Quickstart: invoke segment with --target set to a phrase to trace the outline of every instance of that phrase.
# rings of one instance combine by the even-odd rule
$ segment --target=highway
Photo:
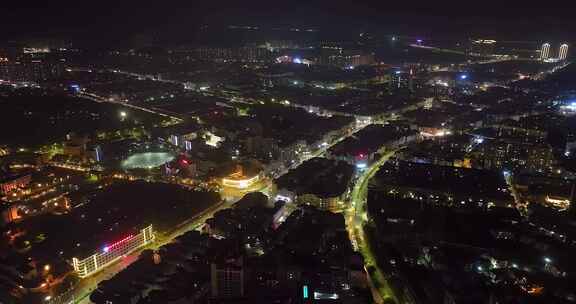
[[[367,243],[363,228],[368,219],[367,217],[366,204],[369,180],[378,172],[380,167],[384,164],[395,154],[397,150],[385,152],[380,159],[364,170],[356,180],[349,198],[348,204],[349,206],[345,211],[345,216],[348,233],[351,241],[355,250],[360,252],[363,256],[366,269],[373,268],[374,270],[369,279],[369,283],[372,292],[373,298],[376,303],[382,303],[387,299],[392,299],[397,303],[397,299],[387,283],[384,275],[377,265],[376,260],[368,242]]]

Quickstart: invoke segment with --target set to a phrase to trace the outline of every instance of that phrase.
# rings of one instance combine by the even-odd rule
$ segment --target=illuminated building
[[[226,139],[223,137],[218,136],[210,132],[206,132],[205,137],[205,144],[214,147],[220,147],[221,143]]]
[[[25,187],[30,183],[31,179],[31,175],[27,174],[23,175],[15,176],[10,176],[3,179],[0,179],[0,194],[7,194],[16,189]]]
[[[10,206],[1,207],[4,209],[2,210],[1,211],[1,218],[0,222],[1,224],[10,223],[21,218],[18,211],[19,211],[18,207],[14,205],[10,205]]]
[[[568,49],[568,45],[566,44],[562,44],[559,49],[559,55],[558,59],[561,60],[565,60],[567,57]]]
[[[441,137],[446,136],[451,134],[453,133],[449,130],[441,128],[437,128],[425,127],[424,129],[423,127],[420,133],[420,134],[425,137]]]
[[[523,145],[499,142],[492,142],[479,145],[471,155],[473,167],[489,170],[499,170],[505,168],[511,168],[515,170],[522,170],[528,172],[550,172],[554,167],[555,160],[552,148],[548,145],[540,144]]]
[[[550,44],[548,43],[544,43],[541,48],[540,53],[540,59],[543,61],[547,60],[549,58],[550,52]]]
[[[101,146],[97,145],[94,145],[89,148],[87,152],[91,159],[97,162],[102,162],[103,160],[103,152]]]
[[[298,64],[311,65],[313,62],[310,60],[295,56],[295,57],[285,55],[283,56],[278,57],[275,59],[276,63],[289,63]]]
[[[495,49],[496,40],[486,39],[479,39],[477,40],[473,40],[471,43],[470,55],[477,56],[488,56],[494,54],[494,47]]]
[[[551,196],[547,195],[545,199],[546,203],[550,205],[552,207],[561,210],[567,210],[570,206],[570,199],[564,198],[563,197]]]
[[[200,47],[195,49],[182,51],[182,55],[186,56],[186,60],[190,57],[201,60],[205,60],[221,62],[264,62],[270,60],[273,53],[269,49],[262,47],[245,47],[233,48],[211,47]]]
[[[323,47],[318,62],[322,64],[337,66],[349,69],[362,65],[369,65],[375,63],[374,54],[370,53],[365,53],[361,51],[353,50],[343,50],[340,48]]]
[[[399,70],[394,71],[391,76],[389,84],[390,85],[390,89],[397,89],[406,88],[411,91],[415,90],[414,89],[414,73],[413,69],[411,69],[407,72],[406,72]]]
[[[46,53],[24,53],[17,57],[5,57],[0,58],[0,79],[15,81],[43,81],[58,77],[64,72],[64,61],[62,61],[57,58],[46,58]]]
[[[321,210],[326,210],[330,211],[335,212],[343,208],[343,199],[342,194],[331,196],[334,194],[328,193],[317,193],[319,194],[305,193],[307,194],[302,194],[297,197],[296,202],[301,205],[310,205],[315,207]]]
[[[170,138],[170,142],[175,146],[179,146],[179,140],[178,136],[174,135],[171,135]]]
[[[134,235],[130,235],[122,239],[111,244],[105,244],[102,248],[85,258],[81,259],[74,257],[72,260],[73,266],[80,278],[85,278],[95,273],[117,261],[126,255],[154,241],[155,237],[152,225],[150,225],[140,230],[138,234]]]
[[[50,49],[48,48],[36,48],[30,47],[32,48],[25,48],[27,47],[23,48],[23,53],[26,54],[35,54],[50,53]]]
[[[320,48],[320,54],[318,59],[317,62],[322,65],[328,65],[332,64],[333,58],[336,56],[341,56],[343,51],[342,47],[338,46],[333,46],[325,45]]]
[[[246,177],[243,173],[242,167],[238,166],[237,171],[233,173],[229,176],[222,179],[222,185],[228,187],[239,189],[245,189],[250,187],[259,182],[261,178],[260,173],[252,177]]]
[[[284,204],[273,216],[272,226],[275,230],[276,229],[282,225],[289,216],[291,213],[292,208],[288,208],[289,204]],[[276,200],[279,201],[283,201],[287,203],[291,203],[291,199],[287,197],[282,197],[276,196]]]
[[[164,174],[168,176],[178,175],[182,175],[188,177],[193,177],[196,173],[196,164],[186,157],[185,155],[181,154],[171,161],[164,164],[163,169]]]
[[[191,148],[192,140],[196,139],[197,137],[197,132],[185,131],[186,132],[181,132],[169,135],[169,142],[173,145],[179,147],[185,148],[188,150],[192,149]]]

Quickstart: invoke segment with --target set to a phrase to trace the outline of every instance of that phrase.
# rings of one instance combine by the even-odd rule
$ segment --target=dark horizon
[[[77,3],[43,3],[32,6],[28,4],[9,3],[2,9],[8,12],[0,22],[3,29],[0,36],[4,41],[28,39],[60,39],[79,43],[120,45],[137,35],[161,36],[161,41],[172,42],[194,41],[197,30],[203,25],[227,25],[231,24],[269,26],[286,26],[339,29],[342,33],[367,30],[383,34],[415,35],[425,37],[486,37],[495,39],[550,40],[575,41],[576,35],[571,29],[576,28],[576,20],[570,15],[572,10],[555,7],[547,9],[510,4],[502,5],[483,3],[480,8],[464,4],[444,3],[433,6],[392,4],[373,1],[363,1],[359,3],[346,3],[342,1],[316,1],[309,3],[298,1],[277,4],[261,1],[252,1],[247,4],[232,4],[223,2],[197,3],[158,3],[126,1],[120,4],[98,2],[93,4]]]
[[[576,18],[570,4],[497,1],[282,1],[130,1],[31,1],[6,2],[0,16],[0,146],[0,303],[42,304],[289,303],[299,304],[576,303],[576,97]]]

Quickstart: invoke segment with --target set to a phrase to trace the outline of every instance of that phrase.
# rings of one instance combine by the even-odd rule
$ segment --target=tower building
[[[559,49],[559,54],[558,59],[562,61],[562,60],[566,60],[568,51],[568,44],[565,44],[565,43],[561,45]]]
[[[550,45],[549,43],[545,43],[541,46],[540,55],[540,60],[542,60],[543,61],[548,59],[550,54]]]

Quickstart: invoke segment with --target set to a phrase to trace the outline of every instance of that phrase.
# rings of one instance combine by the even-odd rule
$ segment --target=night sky
[[[113,42],[141,34],[153,34],[177,37],[192,35],[200,24],[232,24],[314,26],[324,29],[352,28],[359,29],[367,28],[402,34],[433,36],[442,35],[484,35],[496,38],[529,39],[558,39],[570,41],[576,40],[576,18],[572,17],[576,10],[569,2],[554,1],[554,6],[547,7],[537,6],[526,1],[479,1],[320,1],[238,1],[192,1],[134,1],[130,0],[104,1],[76,1],[56,0],[52,1],[6,1],[2,6],[0,38],[4,40],[12,39],[53,37],[88,41]]]

